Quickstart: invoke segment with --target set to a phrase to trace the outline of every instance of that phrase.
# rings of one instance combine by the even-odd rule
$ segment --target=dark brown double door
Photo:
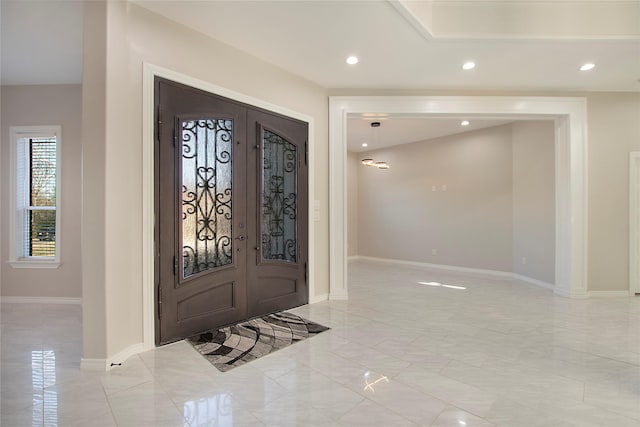
[[[178,340],[206,330],[307,303],[308,219],[307,124],[302,122],[166,80],[157,78],[155,84],[155,96],[157,112],[155,162],[156,190],[156,260],[155,265],[157,316],[156,343],[161,344]]]

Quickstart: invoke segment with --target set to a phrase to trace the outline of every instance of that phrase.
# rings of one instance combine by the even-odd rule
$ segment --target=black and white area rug
[[[195,335],[186,340],[220,371],[224,372],[310,337],[325,331],[329,328],[287,312],[280,312],[227,327]]]

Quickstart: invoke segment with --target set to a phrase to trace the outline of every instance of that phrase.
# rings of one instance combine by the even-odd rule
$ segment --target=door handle
[[[242,241],[246,239],[247,238],[243,235],[236,237],[236,239]]]

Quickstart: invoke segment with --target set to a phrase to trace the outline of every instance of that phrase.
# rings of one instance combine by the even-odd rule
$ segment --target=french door
[[[308,222],[307,123],[266,111],[164,79],[155,78],[156,119],[155,175],[156,309],[156,344],[168,343],[214,328],[307,303]]]

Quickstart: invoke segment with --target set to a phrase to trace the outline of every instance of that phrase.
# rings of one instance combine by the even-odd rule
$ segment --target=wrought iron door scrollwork
[[[182,244],[183,248],[182,271],[183,278],[214,268],[230,264],[232,260],[232,175],[233,121],[228,119],[183,120],[181,124],[182,164],[181,184],[182,188]]]
[[[262,199],[261,232],[262,258],[266,260],[278,260],[292,262],[297,262],[297,230],[296,226],[297,210],[297,147],[280,136],[267,130],[263,130],[262,140]]]

